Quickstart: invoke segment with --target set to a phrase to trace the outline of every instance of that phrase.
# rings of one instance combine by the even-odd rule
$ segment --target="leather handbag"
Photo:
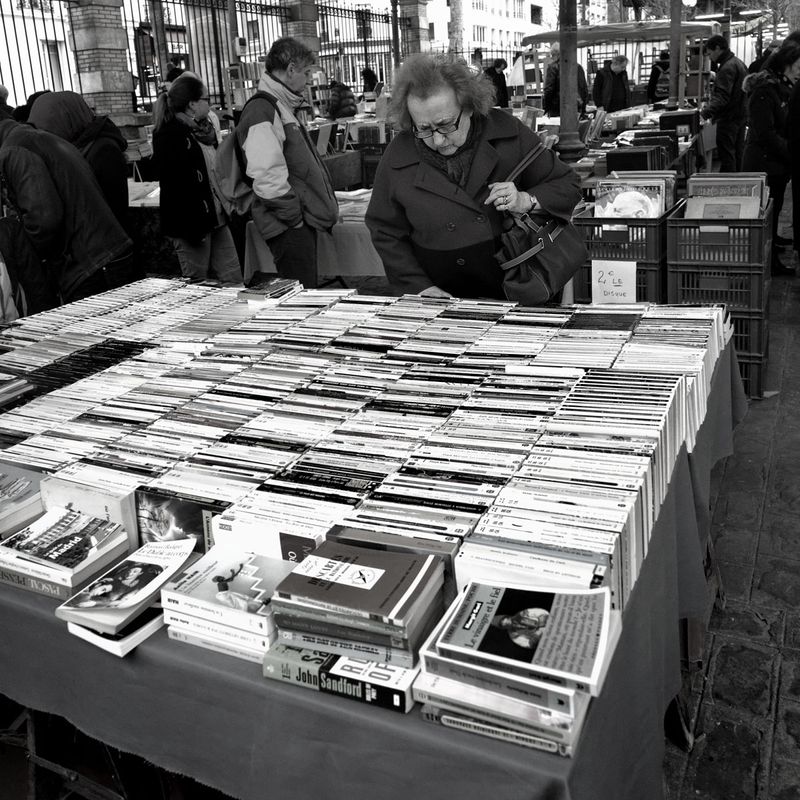
[[[503,272],[503,288],[507,298],[527,306],[541,305],[553,299],[576,272],[588,260],[588,251],[582,234],[575,226],[544,214],[535,212],[521,215],[505,214],[504,231],[501,235],[501,249],[494,254]],[[522,159],[505,180],[514,181],[518,175],[538,158],[544,150],[541,143]]]

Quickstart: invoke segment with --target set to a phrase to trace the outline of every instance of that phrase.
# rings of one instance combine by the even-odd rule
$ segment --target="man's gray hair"
[[[9,90],[4,86],[0,84],[0,102],[6,103],[9,95]]]

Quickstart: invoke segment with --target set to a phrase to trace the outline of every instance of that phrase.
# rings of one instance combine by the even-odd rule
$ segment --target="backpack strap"
[[[235,136],[234,145],[234,150],[243,180],[251,187],[254,180],[247,175],[244,154],[238,137],[235,130],[231,134]],[[258,99],[268,101],[273,107],[276,114],[280,114],[278,107],[278,101],[276,97],[270,93],[262,90],[258,90],[247,100],[242,108],[242,113],[252,101]]]

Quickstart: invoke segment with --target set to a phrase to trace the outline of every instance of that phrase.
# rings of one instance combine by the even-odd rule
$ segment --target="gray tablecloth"
[[[690,458],[682,448],[651,541],[650,549],[624,615],[623,630],[601,697],[593,700],[575,758],[566,759],[425,723],[416,710],[406,716],[262,679],[258,666],[169,640],[163,630],[122,660],[73,638],[53,615],[53,600],[0,585],[0,692],[31,708],[61,715],[88,734],[175,772],[183,773],[244,800],[299,797],[401,799],[416,795],[431,800],[656,800],[662,797],[663,713],[680,686],[678,622],[684,598],[699,597],[705,590],[702,569],[687,560],[699,558],[700,548]],[[720,404],[717,413],[731,413],[731,351],[727,351],[728,371],[715,376],[712,401]],[[728,452],[733,432],[726,422],[708,430],[710,452]]]

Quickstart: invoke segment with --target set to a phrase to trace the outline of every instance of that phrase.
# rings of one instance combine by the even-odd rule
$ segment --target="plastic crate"
[[[572,221],[583,234],[589,254],[590,259],[601,259],[623,261],[636,261],[641,267],[643,262],[652,265],[661,263],[665,260],[666,246],[666,220],[671,210],[658,218],[595,218],[593,207],[574,216]]]
[[[766,358],[760,357],[737,356],[739,368],[743,383],[745,394],[751,398],[762,398],[764,393],[764,384],[767,362]]]
[[[759,219],[727,220],[684,219],[685,203],[675,208],[667,217],[666,223],[667,243],[667,262],[671,265],[685,265],[748,266],[754,269],[765,269],[769,262],[771,248],[772,200],[767,205],[764,217]]]
[[[662,303],[666,302],[666,264],[648,264],[639,262],[637,266],[636,277],[636,302],[645,302]],[[573,277],[573,289],[574,301],[578,303],[591,303],[591,262],[583,265]]]
[[[733,327],[733,345],[738,355],[764,356],[767,352],[769,331],[768,326],[768,320],[764,315],[744,312],[736,312],[731,315]]]
[[[667,301],[671,303],[694,304],[725,303],[733,310],[748,310],[754,312],[763,313],[768,296],[767,288],[768,282],[762,270],[720,265],[716,268],[704,265],[697,266],[677,265],[667,262]]]

